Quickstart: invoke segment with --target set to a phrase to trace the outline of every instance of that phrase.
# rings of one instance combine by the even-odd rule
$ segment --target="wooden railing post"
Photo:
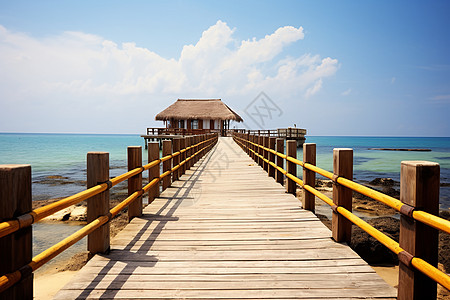
[[[180,149],[180,139],[178,138],[174,138],[173,141],[173,153],[175,153],[179,151]],[[175,181],[179,179],[180,175],[180,168],[173,173],[172,180]],[[173,158],[173,167],[174,167],[180,163],[180,155],[178,155]]]
[[[104,183],[109,181],[109,153],[105,152],[88,152],[87,157],[87,188],[90,188],[99,184]],[[110,246],[110,223],[108,222],[88,235],[88,250],[91,254],[100,253],[108,253]],[[110,207],[109,206],[109,200],[110,196],[109,189],[92,197],[87,202],[87,223],[91,222],[100,216],[108,215]]]
[[[276,137],[269,137],[269,143],[268,148],[272,150],[275,150]],[[268,176],[275,178],[275,169],[273,166],[269,164],[268,169]],[[270,152],[268,154],[269,161],[273,163],[275,163],[275,154],[274,154]]]
[[[128,171],[132,170],[139,167],[142,167],[142,146],[131,146],[127,148],[128,156]],[[143,207],[142,196],[141,196],[131,203],[128,208],[128,216],[130,222],[132,218],[141,216]],[[128,195],[130,195],[137,191],[142,190],[142,173],[134,176],[128,179]]]
[[[186,147],[186,139],[187,138],[183,137],[181,138],[180,139],[180,150],[185,149]],[[185,174],[186,166],[186,164],[183,164],[180,168],[180,174],[179,172],[180,177]],[[180,162],[184,161],[186,158],[186,151],[182,153],[181,152],[180,161]]]
[[[190,141],[190,146],[193,146],[194,144],[194,136],[191,136],[189,137]],[[189,156],[191,157],[194,153],[195,149],[195,147],[192,147],[190,150]],[[189,162],[189,168],[191,168],[192,167],[194,163],[194,159],[191,159]]]
[[[258,143],[256,144],[260,145],[263,145],[263,136],[259,135],[258,136]],[[260,157],[258,157],[258,164],[263,168],[264,164],[263,166],[263,159]],[[263,151],[261,147],[258,147],[258,154],[261,156],[263,156]]]
[[[269,146],[269,138],[268,136],[264,136],[263,139],[263,146],[266,148],[270,147]],[[269,157],[269,153],[268,151],[264,149],[263,152],[263,156],[267,161]],[[265,161],[263,161],[263,166],[264,170],[268,173],[268,168],[269,164]]]
[[[297,157],[297,150],[296,141],[294,140],[287,140],[286,143],[286,155],[295,158]],[[286,161],[286,167],[287,173],[292,174],[290,175],[296,176],[297,174],[297,165],[289,161]],[[296,182],[288,178],[287,179],[286,188],[287,192],[296,195]]]
[[[31,165],[0,165],[0,222],[8,221],[31,211],[32,207],[31,178]],[[0,251],[2,261],[0,265],[0,275],[14,272],[31,262],[32,256],[32,227],[29,226],[4,237],[0,238]],[[16,284],[0,294],[0,299],[33,299],[33,273],[30,272]]]
[[[254,141],[253,137],[254,139],[254,135],[250,134],[249,137],[249,146],[250,148],[249,152],[250,156],[253,160],[254,162],[255,160],[255,154],[251,151],[250,150],[255,150],[255,148],[250,142],[254,142],[253,139]]]
[[[303,146],[303,162],[311,164],[316,166],[316,144],[312,143],[304,143]],[[315,195],[308,191],[304,189],[303,190],[302,194],[303,198],[303,208],[315,212]],[[314,188],[315,186],[315,172],[309,170],[303,167],[303,181],[305,185],[308,185]]]
[[[192,155],[196,155],[195,154],[198,150],[198,146],[195,145],[197,145],[198,137],[196,136],[194,136],[192,137],[193,141],[193,146],[194,144]],[[191,166],[194,166],[197,161],[198,156],[194,156],[192,160],[192,162]]]
[[[277,138],[276,141],[276,151],[280,153],[284,153],[284,139],[282,138]],[[282,185],[284,184],[284,174],[278,170],[276,170],[275,175],[276,182]],[[277,166],[282,168],[284,167],[283,163],[284,161],[282,157],[276,156],[276,164]]]
[[[438,232],[437,230],[411,218],[413,208],[414,209],[427,212],[434,215],[438,215],[439,209],[440,167],[437,163],[422,161],[402,161],[401,167],[400,200],[407,205],[402,206],[400,222],[400,229],[399,246],[406,251],[399,255],[399,273],[398,300],[436,299],[437,287],[436,282],[411,266],[410,261],[411,257],[419,257],[437,268],[438,248]]]
[[[246,148],[247,155],[251,156],[251,150],[250,152],[251,147],[250,142],[250,134],[248,131],[245,135],[245,139],[247,143],[246,142],[247,150]]]
[[[148,144],[148,161],[149,163],[160,158],[159,142],[152,142]],[[159,182],[151,188],[148,193],[148,203],[150,204],[154,199],[155,198],[159,197],[159,190],[160,182]],[[158,178],[160,173],[160,162],[153,167],[149,169],[149,182],[153,180],[154,178]]]
[[[337,148],[333,150],[333,167],[335,180],[339,177],[343,177],[352,181],[353,175],[353,150],[346,148]],[[333,210],[332,217],[332,237],[337,242],[345,242],[349,243],[351,239],[351,229],[352,223],[344,217]],[[352,190],[334,182],[333,187],[333,201],[336,206],[340,206],[345,208],[351,212],[352,210]]]
[[[162,157],[173,154],[172,153],[172,141],[170,140],[164,140],[163,142],[162,153]],[[166,190],[171,184],[171,173],[163,178],[162,191]],[[172,166],[172,159],[170,159],[163,162],[163,173],[167,172],[167,171],[171,170]]]
[[[190,141],[191,141],[189,136],[186,136],[185,139],[185,146],[186,148],[190,147],[191,143]],[[185,174],[187,170],[189,170],[191,161],[187,161],[185,164],[184,170]],[[186,153],[185,156],[186,159],[190,157],[191,150],[189,149],[184,153]]]

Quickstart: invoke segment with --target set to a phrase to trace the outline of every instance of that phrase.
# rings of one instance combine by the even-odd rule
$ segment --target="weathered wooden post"
[[[8,221],[31,211],[32,207],[31,178],[31,165],[24,165],[12,164],[10,165],[0,165],[0,222]],[[0,238],[0,250],[1,256],[0,275],[14,272],[31,262],[32,256],[32,227],[28,226],[4,237]],[[33,299],[33,274],[31,269],[24,268],[23,277],[19,282],[7,290],[0,294],[0,299]],[[28,220],[21,220],[25,222],[32,222],[31,218]]]
[[[290,157],[295,158],[297,157],[297,150],[296,141],[294,140],[287,140],[286,143],[286,155]],[[295,176],[297,175],[297,166],[294,162],[286,161],[286,172],[292,175]],[[296,182],[291,179],[287,178],[286,177],[287,182],[286,184],[286,188],[287,192],[296,195]]]
[[[272,150],[275,150],[276,137],[269,137],[269,141],[268,148]],[[268,176],[275,178],[275,168],[271,165],[269,163],[268,168]],[[271,152],[269,152],[268,155],[269,161],[273,163],[275,163],[275,154],[274,154]]]
[[[180,150],[182,150],[186,148],[186,139],[187,138],[183,137],[181,138],[180,139]],[[185,174],[186,166],[186,164],[183,164],[180,168],[180,177]],[[180,162],[184,161],[186,158],[186,151],[184,152],[182,152],[180,158]]]
[[[194,155],[193,159],[192,157],[191,167],[194,166],[197,160],[197,155],[195,155],[197,151],[198,148],[197,143],[197,136],[193,136],[192,139],[192,144],[194,147],[192,148],[193,150],[191,154],[192,155]]]
[[[248,156],[251,156],[251,150],[250,152],[251,147],[250,140],[250,132],[248,132],[245,134],[245,138],[246,144],[247,149],[245,149],[247,153]]]
[[[190,156],[193,157],[192,156],[195,152],[195,146],[194,148],[195,142],[195,137],[193,136],[190,137],[191,143],[191,147],[192,147],[190,152]],[[190,162],[189,167],[191,168],[194,164],[195,163],[194,158],[191,158]]]
[[[87,188],[90,188],[99,184],[109,182],[109,153],[105,152],[87,152]],[[108,253],[110,246],[110,223],[108,222],[88,235],[88,250],[91,254],[102,253]],[[87,222],[89,223],[101,216],[109,215],[109,204],[110,196],[109,189],[101,193],[90,198],[87,202]]]
[[[303,146],[303,162],[311,164],[316,166],[316,144],[312,143],[304,143]],[[315,212],[315,195],[308,191],[303,188],[303,208]],[[303,181],[305,185],[308,185],[314,188],[315,186],[315,172],[312,171],[305,168],[303,168]]]
[[[150,142],[152,143],[148,143],[148,161],[149,163],[153,161],[158,160],[160,157],[159,144],[158,142]],[[159,182],[151,188],[148,193],[148,202],[149,204],[155,199],[153,198],[159,197],[160,186],[160,182]],[[159,177],[160,171],[160,162],[153,167],[149,169],[149,182],[150,182],[154,179]]]
[[[260,147],[258,147],[258,153],[260,156],[258,158],[258,163],[263,169],[264,165],[264,162],[262,158],[264,153],[263,152],[262,148]],[[264,144],[263,140],[263,136],[259,135],[258,136],[258,142],[257,144],[261,146],[262,145]]]
[[[173,153],[175,153],[179,151],[180,149],[180,139],[178,138],[174,138],[173,141]],[[180,175],[179,176],[180,170],[181,169],[178,169],[173,173],[172,177],[173,179],[171,180],[175,181],[179,179]],[[173,167],[174,167],[180,163],[180,154],[174,157],[173,158]]]
[[[276,141],[276,151],[284,154],[284,139],[282,138],[277,138]],[[284,184],[284,174],[278,170],[276,170],[275,175],[276,182],[282,185]],[[277,155],[276,158],[276,165],[281,168],[283,168],[283,158]]]
[[[162,157],[164,157],[172,154],[172,141],[170,140],[164,140],[163,143],[162,153]],[[162,191],[166,190],[171,184],[171,173],[163,178]],[[163,162],[163,173],[164,173],[171,170],[172,166],[172,159],[169,159]]]
[[[190,137],[188,136],[187,135],[185,142],[185,146],[186,148],[190,147],[191,143]],[[185,165],[184,171],[189,170],[190,166],[190,160],[186,162]],[[185,159],[188,159],[190,157],[191,149],[187,149],[189,150],[186,150]]]
[[[333,151],[333,169],[334,173],[333,178],[333,201],[337,207],[338,206],[345,208],[351,212],[352,210],[352,190],[337,183],[337,178],[342,177],[351,180],[353,179],[353,150],[348,148],[335,148]],[[333,209],[332,218],[332,237],[337,242],[345,242],[349,243],[351,239],[351,229],[352,223]]]
[[[142,167],[142,146],[129,146],[127,150],[128,154],[128,171],[132,170],[136,168]],[[131,203],[128,208],[128,217],[130,222],[134,217],[138,216],[138,217],[142,215],[143,204],[142,201],[142,196],[141,196]],[[128,195],[130,195],[137,191],[140,191],[142,188],[142,173],[134,176],[128,179]]]
[[[266,148],[270,147],[269,146],[269,138],[268,136],[264,136],[263,139],[263,146]],[[263,155],[264,159],[268,160],[269,156],[269,152],[267,150],[263,149]],[[268,168],[269,164],[265,161],[263,159],[263,166],[264,170],[268,173]]]
[[[413,219],[412,214],[415,209],[427,212],[434,215],[438,215],[439,207],[440,167],[438,163],[423,161],[402,161],[401,166],[400,201],[405,204],[401,207],[400,229],[399,246],[406,251],[399,253],[399,273],[398,300],[436,299],[437,289],[437,285],[435,281],[414,268],[411,264],[412,257],[419,257],[437,268],[438,250],[438,231],[433,228]]]
[[[255,160],[255,156],[253,152],[251,150],[250,152],[250,156],[253,160],[254,162]],[[254,142],[254,135],[250,135],[250,142]],[[250,144],[250,149],[254,151],[254,145],[252,144]]]

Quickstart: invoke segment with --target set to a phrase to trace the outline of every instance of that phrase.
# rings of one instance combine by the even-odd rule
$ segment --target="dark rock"
[[[357,226],[352,226],[352,237],[350,247],[362,257],[368,264],[398,264],[398,257],[386,247]],[[368,223],[394,240],[398,241],[399,235],[399,220],[391,217],[382,217],[370,220],[369,219]]]
[[[383,187],[382,192],[387,195],[393,197],[397,199],[399,199],[400,195],[400,191],[397,190],[390,186],[386,186],[388,187]]]
[[[445,269],[446,273],[450,272],[450,235],[444,232],[440,231],[439,234],[439,252],[438,259],[439,263],[441,263]],[[440,217],[447,220],[450,220],[450,211],[446,210],[447,211],[441,211],[440,213]]]
[[[374,180],[370,181],[371,186],[372,185],[385,186],[391,186],[395,185],[395,181],[391,178],[375,178]]]

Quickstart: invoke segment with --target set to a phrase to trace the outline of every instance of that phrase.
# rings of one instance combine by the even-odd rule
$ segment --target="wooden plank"
[[[149,299],[343,299],[361,298],[395,299],[395,289],[391,288],[355,253],[348,246],[332,241],[330,231],[310,212],[300,208],[301,204],[294,195],[289,194],[229,139],[221,138],[217,146],[188,170],[145,209],[142,216],[134,220],[113,239],[110,255],[96,255],[58,294],[55,299],[93,298],[120,299],[144,298]]]

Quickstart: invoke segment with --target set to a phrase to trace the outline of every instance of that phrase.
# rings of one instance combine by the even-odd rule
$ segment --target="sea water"
[[[333,171],[333,148],[353,148],[354,180],[361,183],[367,183],[376,178],[391,178],[399,183],[400,179],[400,167],[402,161],[428,161],[435,162],[440,164],[440,209],[450,209],[450,137],[340,137],[311,136],[306,138],[306,143],[316,143],[316,156],[317,166],[328,171]],[[400,151],[374,150],[374,148],[407,149],[428,149],[432,151]],[[301,147],[297,152],[297,158],[302,159],[303,155]],[[297,172],[301,172],[300,168]]]
[[[28,164],[32,165],[33,195],[33,200],[41,200],[68,196],[85,189],[86,183],[86,156],[88,151],[102,151],[109,152],[110,160],[110,176],[116,176],[126,171],[127,146],[144,146],[143,138],[138,135],[125,135],[67,134],[32,134],[0,133],[0,164]],[[387,177],[400,181],[400,161],[413,160],[422,160],[440,163],[441,180],[440,199],[441,206],[448,209],[450,205],[450,137],[347,137],[307,136],[306,143],[316,143],[317,151],[317,165],[326,170],[333,171],[333,148],[352,148],[354,152],[354,179],[359,182],[368,182],[374,178]],[[406,151],[391,151],[369,150],[373,148],[423,148],[432,150],[428,152]],[[143,149],[143,163],[147,163],[147,151]],[[298,148],[297,158],[302,159],[302,150]]]
[[[144,146],[144,140],[138,135],[106,135],[84,134],[36,134],[0,133],[0,164],[30,164],[32,168],[32,188],[33,200],[49,199],[68,196],[86,189],[86,156],[88,151],[102,151],[109,152],[110,160],[110,176],[116,176],[127,171],[127,146]],[[440,200],[440,209],[450,209],[450,137],[341,137],[307,136],[306,143],[316,143],[317,151],[317,166],[332,172],[333,166],[333,148],[352,148],[354,152],[354,179],[359,182],[366,183],[375,178],[388,177],[400,181],[400,165],[403,160],[423,160],[436,162],[440,164],[441,177]],[[46,240],[46,236],[53,235],[58,230],[58,236],[65,237],[59,233],[64,230],[63,224],[56,227],[50,225],[37,225],[35,231],[34,255],[54,243]],[[377,151],[369,148],[428,148],[431,152]],[[81,241],[73,251],[85,251],[85,242]],[[147,151],[143,149],[143,163],[147,162]],[[302,151],[299,147],[297,157],[302,160]],[[77,229],[71,224],[66,233]],[[301,174],[300,168],[297,174]]]

